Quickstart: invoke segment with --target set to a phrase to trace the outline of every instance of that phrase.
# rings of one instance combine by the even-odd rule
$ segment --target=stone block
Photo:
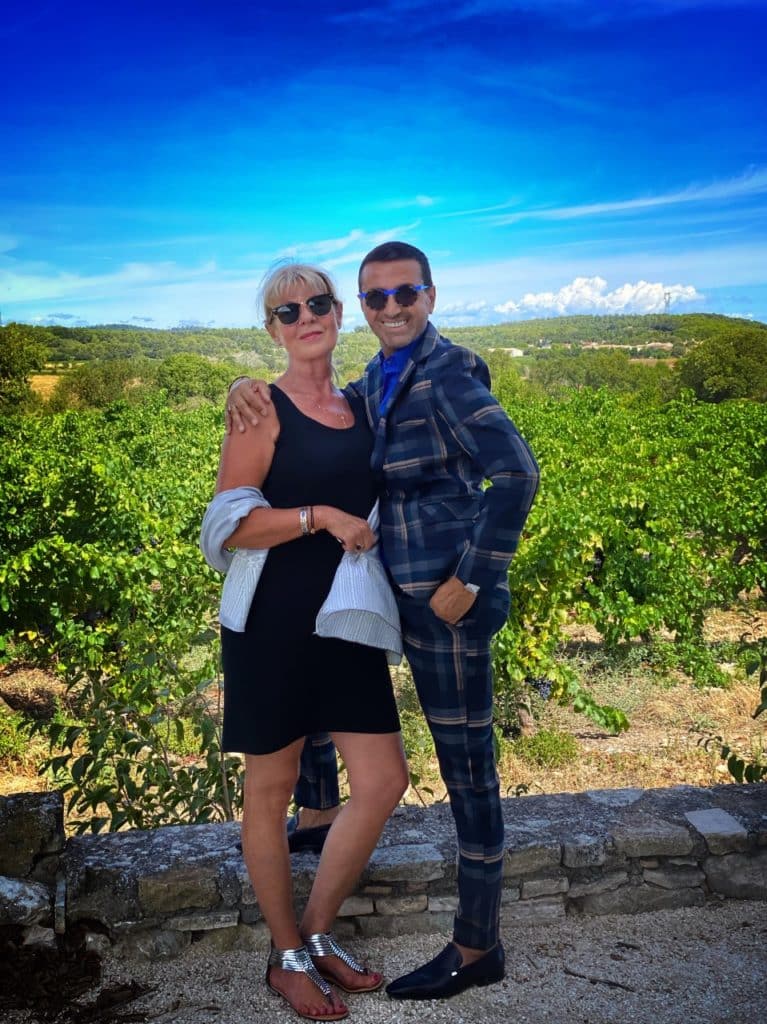
[[[221,864],[217,878],[217,888],[224,906],[231,907],[237,906],[242,901],[242,885],[237,868],[232,862]],[[252,900],[255,901],[255,895]]]
[[[237,903],[242,907],[257,905],[257,899],[253,890],[247,870],[243,863],[234,867],[234,877],[239,891]],[[295,891],[295,872],[294,874],[294,893]]]
[[[365,885],[359,890],[361,895],[380,896],[385,896],[390,895],[394,890],[394,886],[380,885]]]
[[[507,904],[502,903],[500,917],[501,927],[508,927],[521,924],[550,922],[562,919],[565,915],[564,901],[562,897],[544,897],[537,899],[525,900]]]
[[[577,909],[586,914],[598,915],[609,914],[630,914],[665,909],[672,909],[691,906],[701,906],[705,904],[705,896],[702,890],[689,888],[670,890],[643,884],[641,885],[627,885],[611,891],[585,895],[573,903]]]
[[[242,923],[251,926],[259,922],[263,921],[263,916],[257,904],[255,905],[245,906],[240,909],[240,919]]]
[[[645,882],[667,889],[686,888],[700,886],[705,880],[705,873],[697,867],[668,865],[657,869],[647,869],[642,872]]]
[[[507,850],[504,855],[503,878],[515,878],[521,876],[540,873],[560,865],[562,853],[560,843],[553,841],[547,842],[535,842]]]
[[[119,958],[144,960],[171,959],[180,955],[189,947],[191,940],[191,932],[169,931],[161,929],[153,929],[127,933],[119,938],[113,947],[113,954]]]
[[[722,894],[730,898],[756,900],[767,900],[767,851],[760,851],[751,856],[735,853],[719,857],[709,857],[705,859],[703,866],[708,883],[713,892]]]
[[[568,894],[571,899],[577,899],[583,896],[612,891],[627,883],[629,877],[627,872],[623,871],[607,873],[599,877],[589,880],[577,880],[571,882]]]
[[[356,919],[352,918],[338,919],[337,917],[333,925],[333,933],[339,940],[354,939],[357,934]]]
[[[430,896],[428,899],[428,911],[435,913],[455,913],[458,906],[458,900],[457,896]]]
[[[163,915],[189,909],[211,909],[217,906],[220,900],[215,878],[209,867],[172,868],[158,875],[141,877],[138,880],[138,897],[144,912],[149,915]]]
[[[88,866],[74,872],[67,860],[66,893],[66,919],[68,924],[80,920],[96,920],[110,927],[122,921],[140,918],[141,912],[135,892],[135,880],[121,863]]]
[[[237,910],[225,910],[198,912],[176,915],[168,918],[163,922],[164,928],[171,930],[188,931],[204,931],[233,928],[239,923],[239,914]]]
[[[267,953],[270,947],[270,934],[265,924],[250,926],[239,924],[233,927],[221,928],[205,932],[194,939],[194,947],[213,953],[241,952],[256,952]]]
[[[452,930],[454,918],[453,912],[431,912],[427,911],[422,913],[403,915],[402,917],[373,915],[360,918],[357,923],[362,937],[385,937],[394,938],[406,934],[426,934],[442,932],[449,934]]]
[[[607,841],[605,837],[597,838],[583,834],[578,834],[571,839],[563,842],[562,847],[562,862],[566,867],[577,868],[603,865],[608,858]]]
[[[345,917],[365,915],[374,913],[375,907],[373,899],[368,897],[349,896],[342,904],[337,913],[337,917]]]
[[[0,925],[36,925],[52,917],[53,895],[48,888],[36,882],[31,882],[24,879],[0,876]]]
[[[518,886],[507,887],[502,889],[501,898],[501,904],[502,906],[507,904],[519,901],[521,897],[521,888]]]
[[[375,900],[375,909],[378,914],[389,916],[408,915],[425,911],[428,905],[428,899],[425,893],[404,897],[384,897]]]
[[[569,882],[566,876],[558,876],[560,877],[538,878],[522,880],[521,895],[522,899],[525,900],[543,896],[553,895],[567,892],[569,888]]]
[[[18,878],[24,878],[31,874],[38,858],[45,854],[59,853],[64,849],[65,838],[63,822],[63,798],[60,792],[46,793],[23,793],[0,798],[0,875]]]
[[[443,878],[446,872],[445,859],[436,845],[421,843],[377,848],[373,853],[363,875],[363,883],[430,881]]]
[[[56,934],[53,928],[43,926],[35,924],[24,928],[23,933],[23,946],[41,949],[49,949],[54,950],[57,946]]]
[[[718,855],[745,851],[748,847],[748,833],[745,827],[729,813],[719,808],[711,808],[686,812],[685,816],[699,833],[704,837],[710,854]]]
[[[619,808],[628,806],[640,800],[644,794],[644,790],[640,788],[624,788],[622,789],[606,789],[586,791],[584,795],[588,800],[596,804],[613,808]]]
[[[639,858],[663,856],[677,856],[689,854],[693,850],[694,842],[692,835],[686,828],[660,820],[654,822],[620,825],[613,829],[613,836],[617,852],[631,858]]]
[[[85,936],[85,948],[87,952],[92,952],[102,957],[109,955],[112,951],[112,944],[108,936],[98,932],[87,932]]]

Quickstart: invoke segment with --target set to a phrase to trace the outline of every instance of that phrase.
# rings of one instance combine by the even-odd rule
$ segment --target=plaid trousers
[[[490,641],[508,614],[507,592],[481,596],[464,620],[453,627],[436,618],[428,607],[407,597],[399,596],[405,653],[410,665],[419,699],[434,740],[435,748],[456,826],[458,845],[458,887],[459,903],[454,922],[454,941],[471,948],[486,950],[498,943],[504,845],[504,831],[492,736],[492,683]],[[302,807],[328,807],[338,802],[335,751],[329,736],[308,737],[301,757],[301,774],[295,798]]]

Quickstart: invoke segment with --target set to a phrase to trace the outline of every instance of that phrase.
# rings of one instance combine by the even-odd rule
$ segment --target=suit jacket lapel
[[[378,418],[378,410],[383,390],[383,376],[380,361],[377,357],[374,363],[368,365],[369,374],[366,389],[369,419],[375,432],[375,440],[371,463],[374,470],[379,470],[383,465],[385,456],[386,434],[386,422],[406,389],[418,363],[431,353],[439,337],[436,329],[429,321],[422,341],[413,352],[401,373],[396,384],[384,416]],[[371,393],[373,386],[376,392]]]

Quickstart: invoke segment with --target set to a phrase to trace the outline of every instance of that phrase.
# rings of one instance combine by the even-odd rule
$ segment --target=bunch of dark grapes
[[[526,681],[539,695],[543,701],[548,700],[552,692],[553,684],[551,680],[545,677],[538,677],[532,678],[528,677]]]

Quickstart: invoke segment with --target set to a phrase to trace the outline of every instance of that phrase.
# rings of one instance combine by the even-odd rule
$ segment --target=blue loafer
[[[387,986],[386,991],[390,998],[421,1000],[450,998],[473,986],[484,986],[502,981],[505,970],[505,958],[503,946],[499,943],[473,963],[463,966],[461,954],[452,941],[431,961],[419,968],[393,981]]]

